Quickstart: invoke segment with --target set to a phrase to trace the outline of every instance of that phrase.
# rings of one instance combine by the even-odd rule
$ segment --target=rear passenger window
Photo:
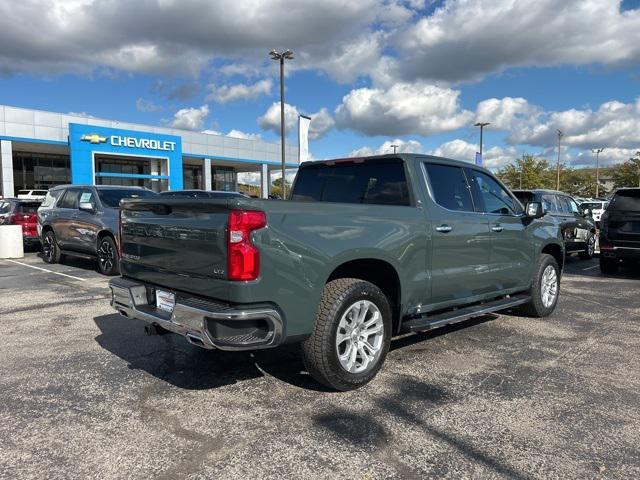
[[[50,207],[54,204],[56,199],[60,197],[61,193],[65,190],[61,190],[59,189],[57,190],[52,190],[47,192],[45,198],[42,203],[43,208],[44,207]]]
[[[0,202],[0,214],[4,214],[8,213],[11,209],[11,204],[8,202]]]
[[[466,177],[462,168],[444,165],[426,163],[425,165],[429,178],[432,193],[437,204],[450,210],[463,211],[474,211],[470,190]]]
[[[562,212],[563,213],[572,213],[570,205],[568,199],[563,196],[559,195],[555,197],[557,202],[558,207],[558,211]]]
[[[61,208],[78,209],[78,204],[79,190],[73,189],[68,189],[65,193],[61,200],[59,202],[58,207]]]

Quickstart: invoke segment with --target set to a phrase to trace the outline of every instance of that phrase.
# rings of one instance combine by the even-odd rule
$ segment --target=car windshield
[[[627,190],[621,190],[617,191],[610,203],[608,208],[612,210],[640,212],[640,189],[631,189]]]
[[[156,196],[156,193],[148,190],[138,189],[98,189],[98,195],[103,205],[107,207],[116,208],[118,207],[121,200],[127,198],[142,198]]]

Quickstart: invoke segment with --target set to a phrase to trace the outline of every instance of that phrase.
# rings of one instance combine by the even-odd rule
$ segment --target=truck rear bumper
[[[172,312],[167,312],[156,308],[154,298],[154,287],[124,278],[115,278],[110,281],[109,285],[112,293],[111,306],[125,317],[139,319],[174,333],[185,336],[189,342],[197,346],[208,349],[235,350],[251,350],[275,347],[283,342],[284,328],[280,313],[276,309],[250,306],[246,308],[231,307],[215,302],[193,297],[176,296],[176,301]]]

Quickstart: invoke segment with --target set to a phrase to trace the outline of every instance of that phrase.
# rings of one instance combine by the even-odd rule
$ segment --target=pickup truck
[[[148,334],[178,333],[191,343],[205,349],[248,350],[275,347],[284,343],[301,342],[304,365],[313,377],[330,388],[347,391],[364,385],[376,375],[385,360],[392,336],[431,329],[503,309],[517,309],[524,314],[539,317],[551,314],[557,304],[565,247],[556,221],[536,201],[523,206],[511,192],[487,170],[468,163],[430,156],[402,154],[304,163],[300,167],[288,200],[151,198],[121,201],[121,277],[111,279],[112,305],[123,316],[144,320]]]

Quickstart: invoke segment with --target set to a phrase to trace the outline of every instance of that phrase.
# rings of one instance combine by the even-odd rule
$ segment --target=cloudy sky
[[[311,115],[311,153],[316,159],[390,151],[390,144],[397,144],[404,151],[433,153],[472,161],[479,140],[474,121],[492,122],[485,132],[485,163],[496,168],[524,153],[554,156],[557,128],[565,132],[563,159],[575,167],[593,164],[592,148],[605,147],[601,159],[606,163],[622,162],[640,148],[640,0],[357,0],[192,0],[0,0],[0,103],[61,112],[82,112],[99,117],[277,141],[279,125],[278,70],[267,54],[270,49],[292,48],[296,58],[287,64],[286,93],[286,125],[294,142],[298,114]]]

